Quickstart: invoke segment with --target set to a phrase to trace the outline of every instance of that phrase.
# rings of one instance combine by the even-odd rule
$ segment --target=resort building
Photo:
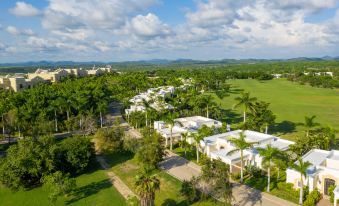
[[[240,168],[241,161],[240,152],[237,152],[230,155],[228,153],[235,148],[230,141],[230,139],[235,138],[239,138],[242,131],[245,136],[245,141],[254,143],[253,148],[245,150],[243,154],[244,162],[244,166],[248,165],[252,165],[257,167],[262,168],[262,157],[258,154],[257,148],[265,148],[269,144],[273,147],[275,147],[283,151],[287,150],[291,144],[295,144],[293,142],[276,137],[271,135],[265,134],[259,132],[247,130],[244,131],[240,130],[237,130],[228,132],[207,137],[204,138],[200,143],[201,148],[206,155],[212,159],[219,159],[227,164],[231,165],[230,169],[232,173],[233,168]]]
[[[96,68],[95,65],[92,69],[88,70],[87,69],[87,74],[89,75],[98,76],[102,75],[106,73],[111,73],[113,70],[110,65],[108,65],[105,67]]]
[[[191,117],[187,117],[175,119],[175,124],[173,128],[172,129],[172,138],[175,139],[181,139],[181,134],[188,132],[189,136],[197,132],[199,128],[200,128],[204,125],[211,128],[221,128],[223,124],[219,121],[212,119],[200,116],[193,116]],[[167,124],[163,121],[155,121],[154,124],[154,128],[160,135],[166,139],[166,141],[171,137],[171,133],[170,129]],[[191,145],[194,141],[192,137],[189,137],[187,140]]]
[[[69,75],[73,75],[75,77],[84,77],[88,75],[86,70],[84,70],[81,68],[74,68],[72,69],[64,69],[68,74]]]
[[[28,73],[28,79],[32,79],[38,77],[39,77],[47,81],[52,82],[57,82],[61,81],[61,80],[69,75],[69,74],[66,70],[62,69],[58,69],[54,71],[45,70],[41,69],[37,69],[36,72],[32,73]]]
[[[329,151],[316,149],[313,149],[303,156],[302,161],[311,163],[311,166],[307,169],[307,173],[306,178],[303,178],[304,185],[307,185],[310,191],[317,189],[319,191],[324,195],[328,195],[328,188],[332,185],[339,185],[339,150],[333,150]],[[300,188],[301,183],[300,182],[300,173],[295,170],[289,168],[286,172],[286,179],[287,183],[292,183],[295,188]],[[339,196],[339,186],[337,186],[334,192],[338,200]]]
[[[149,103],[151,108],[155,109],[157,111],[170,110],[174,108],[173,106],[165,102],[164,99],[166,95],[170,95],[174,93],[175,89],[173,86],[163,86],[161,87],[148,89],[147,91],[139,94],[130,99],[129,101],[132,105],[127,109],[125,109],[125,114],[129,115],[133,112],[135,112],[140,111],[145,113],[146,109],[143,104],[144,102],[145,101]]]
[[[9,75],[0,77],[0,88],[5,89],[11,90],[15,92],[21,91],[25,89],[29,89],[35,86],[35,85],[44,81],[42,78],[38,77],[36,77],[32,79],[26,79],[23,75],[17,74],[16,74],[12,76]]]

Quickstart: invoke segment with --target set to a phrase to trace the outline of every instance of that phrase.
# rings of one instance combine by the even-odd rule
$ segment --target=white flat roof
[[[306,162],[308,161],[309,162],[314,166],[318,166],[322,164],[327,157],[329,156],[330,152],[330,151],[315,149],[313,149],[303,156],[303,161]]]
[[[278,138],[271,135],[269,135],[257,132],[248,130],[244,130],[244,133],[246,137],[246,141],[251,142],[259,142],[272,139],[276,138]],[[242,131],[243,130],[237,130],[229,132],[220,134],[219,134],[218,138],[228,140],[232,138],[239,138]]]
[[[236,152],[230,155],[226,155],[232,150],[224,149],[223,149],[216,151],[212,151],[211,153],[212,157],[213,155],[221,158],[222,159],[228,160],[230,162],[235,162],[239,161],[241,156],[240,157],[240,152]],[[244,158],[248,156],[249,155],[245,153],[243,156],[244,156]]]
[[[339,151],[335,150],[332,150],[330,154],[327,158],[330,159],[335,160],[339,160]]]
[[[283,151],[288,149],[291,144],[295,144],[295,142],[290,141],[278,138],[275,138],[274,141],[271,142],[266,144],[260,145],[261,149],[262,148],[266,147],[267,144],[271,144],[272,147],[278,148],[278,149]]]

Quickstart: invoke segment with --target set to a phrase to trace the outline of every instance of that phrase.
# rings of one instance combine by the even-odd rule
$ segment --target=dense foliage
[[[18,144],[12,146],[8,149],[6,158],[0,158],[0,182],[4,185],[12,189],[29,188],[40,185],[44,177],[59,171],[65,174],[69,173],[74,175],[84,172],[89,164],[94,152],[92,144],[88,138],[84,137],[76,137],[67,139],[60,142],[57,142],[54,137],[46,136],[38,139],[26,138],[19,141]]]

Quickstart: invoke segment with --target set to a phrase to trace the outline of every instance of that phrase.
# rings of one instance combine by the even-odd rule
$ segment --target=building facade
[[[310,191],[316,190],[320,191],[323,195],[328,195],[328,188],[332,185],[339,185],[339,151],[337,150],[326,151],[326,150],[313,149],[303,156],[302,161],[311,163],[311,166],[306,170],[307,175],[303,179],[304,184],[308,187]],[[286,183],[292,183],[296,189],[300,187],[301,183],[301,179],[300,173],[293,169],[288,168],[286,172]],[[338,192],[339,190],[338,186],[337,188]]]

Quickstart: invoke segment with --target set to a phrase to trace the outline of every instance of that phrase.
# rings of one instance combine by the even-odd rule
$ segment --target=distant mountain
[[[206,60],[180,59],[173,60],[163,59],[158,59],[144,60],[134,61],[112,62],[90,61],[86,62],[64,61],[33,61],[17,63],[0,63],[0,67],[50,67],[83,66],[104,65],[108,64],[117,65],[155,65],[178,64],[250,64],[266,62],[289,61],[320,61],[339,60],[339,56],[335,57],[327,56],[322,57],[302,57],[286,59],[232,59],[210,60]]]

